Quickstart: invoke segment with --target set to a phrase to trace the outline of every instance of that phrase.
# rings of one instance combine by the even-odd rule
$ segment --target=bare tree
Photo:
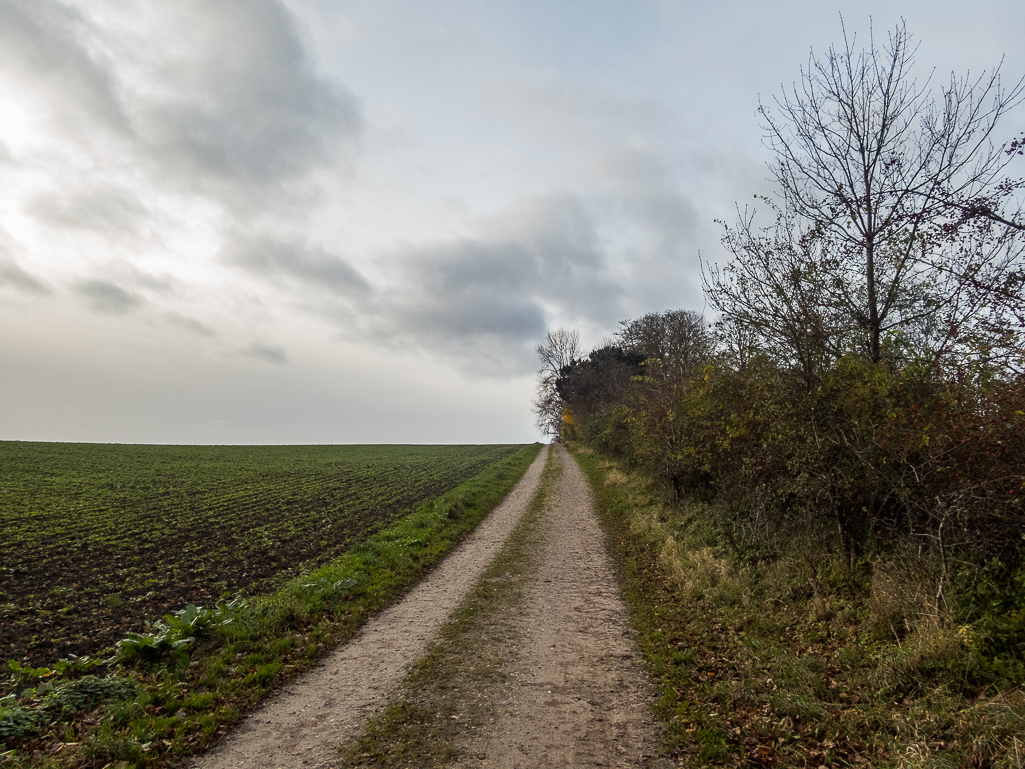
[[[556,384],[563,370],[570,365],[580,356],[579,333],[574,330],[559,329],[554,331],[548,331],[544,342],[535,348],[542,366],[537,373],[537,393],[533,402],[533,407],[536,417],[536,425],[542,433],[555,437],[559,436],[563,418],[564,402],[557,389]]]
[[[621,322],[621,327],[616,336],[618,342],[624,349],[638,353],[648,360],[654,360],[660,362],[663,375],[678,378],[686,376],[695,368],[702,365],[707,361],[711,348],[711,336],[703,317],[696,312],[684,310],[648,313],[640,318]]]
[[[798,85],[775,100],[775,109],[761,105],[767,143],[777,156],[771,170],[779,187],[779,208],[785,221],[782,242],[772,234],[754,231],[748,217],[727,232],[724,242],[740,261],[758,254],[759,272],[743,267],[734,274],[713,272],[705,287],[719,312],[741,318],[730,305],[752,285],[767,299],[769,282],[796,304],[783,312],[802,314],[817,306],[822,318],[789,316],[791,340],[841,327],[871,361],[881,361],[888,345],[925,345],[927,354],[949,349],[986,328],[985,317],[1013,322],[1022,301],[1022,217],[1015,203],[1020,183],[1006,178],[1005,169],[1015,153],[993,144],[994,131],[1001,117],[1025,96],[1025,79],[1006,90],[1001,84],[999,67],[974,79],[954,77],[935,94],[929,80],[919,85],[911,73],[917,48],[901,22],[880,49],[871,36],[868,49],[858,53],[845,31],[843,48],[830,48],[824,60],[811,57]],[[808,350],[795,351],[796,358],[807,358]],[[994,303],[1013,310],[993,312]]]
[[[836,270],[835,255],[828,253],[829,244],[820,238],[804,236],[798,230],[793,216],[766,201],[776,212],[775,225],[760,230],[753,227],[753,214],[745,212],[736,226],[727,229],[723,244],[737,257],[722,268],[702,264],[702,277],[711,302],[720,312],[715,328],[721,340],[732,340],[733,344],[725,343],[726,348],[743,346],[745,350],[735,350],[741,359],[744,353],[756,350],[798,371],[809,387],[828,363],[841,355],[849,341],[852,321],[833,302],[825,301],[833,287],[827,284]]]

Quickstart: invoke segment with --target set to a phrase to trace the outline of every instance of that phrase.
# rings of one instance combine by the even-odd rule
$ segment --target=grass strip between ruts
[[[347,639],[374,614],[393,603],[473,529],[506,495],[538,455],[542,445],[535,443],[498,462],[441,497],[422,506],[387,529],[372,536],[332,562],[293,579],[272,594],[252,598],[218,613],[217,624],[197,636],[185,652],[170,655],[156,664],[113,667],[107,678],[128,678],[137,685],[138,697],[106,702],[87,711],[57,717],[41,734],[6,740],[6,748],[0,747],[0,763],[16,767],[152,767],[173,765],[216,741],[274,688],[311,667],[324,653]],[[18,704],[0,702],[0,727],[13,726],[15,712],[29,708],[40,700],[23,696]],[[46,683],[26,681],[24,686],[44,691]]]
[[[438,768],[465,757],[461,744],[485,727],[494,715],[494,703],[506,680],[502,668],[516,648],[518,633],[517,617],[521,614],[525,583],[536,573],[538,547],[547,532],[543,514],[562,469],[560,456],[551,450],[538,491],[506,543],[441,630],[429,650],[403,682],[402,693],[368,724],[364,731],[342,746],[342,766]]]

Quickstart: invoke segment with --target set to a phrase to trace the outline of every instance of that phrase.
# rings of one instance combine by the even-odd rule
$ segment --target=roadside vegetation
[[[992,672],[995,660],[977,626],[948,623],[921,616],[915,593],[922,587],[911,563],[879,558],[875,577],[849,575],[841,554],[817,536],[787,537],[736,550],[713,503],[694,501],[670,502],[652,479],[579,445],[570,444],[575,457],[592,482],[598,510],[638,635],[638,643],[659,690],[654,709],[664,723],[667,750],[683,766],[748,766],[997,767],[1009,769],[1025,766],[1025,696],[1019,683]],[[1021,663],[1017,654],[1003,656],[1006,664]]]
[[[585,355],[575,331],[553,330],[539,347],[538,426],[573,446],[594,478],[652,666],[665,686],[660,704],[677,756],[698,765],[1025,767],[1025,223],[1020,202],[1025,183],[1007,173],[1024,149],[1022,137],[995,144],[998,119],[1024,99],[1025,80],[1004,90],[997,70],[971,80],[953,77],[934,91],[913,76],[915,45],[902,25],[859,52],[851,40],[810,61],[797,86],[761,110],[778,196],[764,202],[775,222],[760,229],[751,210],[724,228],[723,244],[735,257],[724,266],[704,265],[705,300],[718,312],[713,326],[693,311],[656,312],[622,323],[618,334]]]
[[[35,667],[12,660],[7,667],[0,710],[0,759],[15,767],[168,767],[214,742],[276,686],[311,667],[321,655],[351,636],[369,617],[397,599],[495,507],[526,470],[541,448],[537,444],[510,451],[468,480],[371,535],[351,544],[345,552],[325,563],[296,568],[296,574],[268,594],[239,596],[180,608],[131,633],[96,657],[72,656]]]

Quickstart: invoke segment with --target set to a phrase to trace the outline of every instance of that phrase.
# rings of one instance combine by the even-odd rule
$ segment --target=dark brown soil
[[[0,484],[0,664],[9,659],[39,666],[73,655],[97,655],[127,634],[191,603],[209,607],[222,598],[265,592],[304,569],[326,562],[431,498],[443,493],[517,447],[425,447],[426,460],[404,446],[390,458],[385,447],[370,447],[367,458],[357,453],[361,447],[334,447],[206,447],[100,446],[0,442],[0,459],[7,475]]]

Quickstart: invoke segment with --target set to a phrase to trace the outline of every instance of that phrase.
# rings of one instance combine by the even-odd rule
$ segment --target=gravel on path
[[[660,756],[660,730],[650,708],[653,685],[639,663],[629,620],[608,558],[585,476],[562,446],[555,446],[564,469],[546,515],[546,534],[540,546],[538,572],[529,580],[521,616],[516,619],[520,645],[505,669],[508,682],[497,695],[494,720],[482,733],[464,740],[458,765],[495,769],[538,769],[542,767],[672,767],[672,763]]]
[[[481,523],[471,536],[400,602],[369,622],[354,639],[328,656],[317,668],[291,682],[241,723],[221,744],[191,764],[194,769],[315,769],[333,764],[338,745],[366,722],[373,712],[387,703],[409,666],[424,654],[427,644],[501,548],[535,494],[548,452],[546,447],[502,503]]]

